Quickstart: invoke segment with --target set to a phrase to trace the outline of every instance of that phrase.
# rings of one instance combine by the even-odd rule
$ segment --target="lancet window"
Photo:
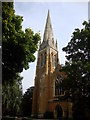
[[[43,66],[43,54],[41,54],[41,66]]]
[[[58,75],[55,81],[55,95],[60,95],[64,93],[62,87],[62,76]]]
[[[52,65],[55,69],[56,63],[56,55],[53,55],[53,52],[51,55],[52,63]]]
[[[44,64],[45,66],[46,64],[46,59],[47,55],[46,57],[46,51],[45,53]]]
[[[56,60],[54,59],[56,59],[56,55],[54,55],[53,61],[53,65],[55,69]]]
[[[53,53],[51,53],[52,65],[53,67]]]
[[[57,64],[57,55],[55,55],[55,67]]]

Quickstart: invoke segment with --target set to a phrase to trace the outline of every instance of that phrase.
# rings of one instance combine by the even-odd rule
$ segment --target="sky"
[[[84,20],[88,21],[88,3],[86,2],[50,2],[15,2],[14,4],[15,14],[23,16],[23,18],[22,29],[25,30],[25,28],[31,28],[35,33],[40,31],[41,38],[41,42],[43,39],[43,35],[45,27],[48,10],[48,8],[50,12],[50,16],[53,30],[54,38],[54,40],[55,42],[57,38],[58,46],[59,56],[60,64],[65,64],[65,54],[62,50],[62,48],[66,46],[70,40],[73,32],[74,32],[75,28],[83,28],[82,24]],[[29,64],[30,68],[27,70],[23,70],[23,73],[22,71],[21,76],[23,76],[23,82],[22,80],[23,89],[23,93],[25,93],[25,92],[29,87],[34,86],[34,81],[36,70],[37,59],[35,60],[35,62]],[[37,58],[37,52],[35,54],[36,58]]]

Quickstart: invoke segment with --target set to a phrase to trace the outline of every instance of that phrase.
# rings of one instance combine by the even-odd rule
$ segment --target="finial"
[[[39,50],[41,46],[41,38],[39,44]]]
[[[57,38],[56,40],[56,49],[57,47]]]
[[[48,16],[50,12],[49,13],[49,8],[48,11]]]
[[[40,46],[41,44],[41,39],[40,41]]]

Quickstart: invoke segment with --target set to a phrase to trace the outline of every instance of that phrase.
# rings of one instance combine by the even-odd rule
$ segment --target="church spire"
[[[52,28],[50,16],[50,13],[48,9],[48,13],[46,23],[44,34],[43,41],[48,41],[46,42],[50,43],[54,41]]]
[[[42,48],[47,48],[47,46],[49,46],[57,50],[54,40],[53,32],[52,27],[50,16],[50,13],[48,9],[48,12],[46,22],[45,29],[43,37],[43,41],[40,46],[40,50],[44,49]]]

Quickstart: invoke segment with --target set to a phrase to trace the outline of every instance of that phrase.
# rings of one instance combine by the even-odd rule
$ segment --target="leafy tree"
[[[14,9],[13,2],[3,2],[2,5],[2,54],[3,52],[2,57],[2,87],[3,95],[2,93],[3,103],[3,115],[7,115],[5,114],[11,115],[15,115],[19,113],[20,111],[20,107],[22,94],[22,90],[20,86],[21,86],[21,78],[19,74],[19,73],[23,71],[23,69],[27,70],[29,67],[29,63],[35,61],[35,57],[34,54],[36,51],[38,47],[38,43],[40,39],[40,35],[39,33],[35,33],[29,28],[25,29],[25,33],[22,29],[22,25],[23,17],[18,15],[15,15],[15,11]]]
[[[21,113],[20,107],[21,107],[22,92],[22,82],[21,84],[22,77],[20,77],[17,73],[17,78],[16,79],[18,80],[14,80],[14,84],[10,85],[12,84],[5,84],[3,85],[2,98],[3,102],[2,106],[3,110],[2,108],[3,116],[7,115],[14,116],[22,114]]]
[[[40,39],[40,35],[38,33],[34,34],[34,32],[29,28],[25,29],[25,33],[22,29],[22,25],[23,17],[18,15],[15,15],[15,10],[13,8],[13,3],[11,2],[3,2],[2,5],[2,37],[2,53],[3,51],[2,58],[2,73],[3,83],[4,81],[8,81],[12,82],[18,72],[22,72],[24,67],[24,69],[29,69],[29,62],[33,62],[35,59],[34,53],[35,53],[38,47],[38,42]]]
[[[74,106],[73,105],[74,117],[77,120],[81,118],[82,119],[88,119],[88,117],[87,116],[89,115],[90,111],[90,102],[89,104],[90,98],[90,45],[89,47],[90,41],[90,23],[89,23],[85,21],[84,20],[83,25],[84,26],[81,30],[79,29],[75,29],[75,31],[73,33],[72,38],[66,47],[63,48],[63,51],[65,51],[67,55],[66,56],[67,60],[64,67],[63,67],[61,71],[65,71],[67,76],[66,78],[67,79],[63,81],[63,86],[66,91],[67,94],[68,92],[68,96],[67,97],[71,98],[72,101]],[[87,113],[85,112],[87,111]],[[85,114],[89,114],[87,115]]]
[[[33,91],[33,87],[30,87],[30,89],[29,87],[23,96],[21,105],[22,111],[22,115],[25,116],[30,116],[32,111],[32,103]]]

